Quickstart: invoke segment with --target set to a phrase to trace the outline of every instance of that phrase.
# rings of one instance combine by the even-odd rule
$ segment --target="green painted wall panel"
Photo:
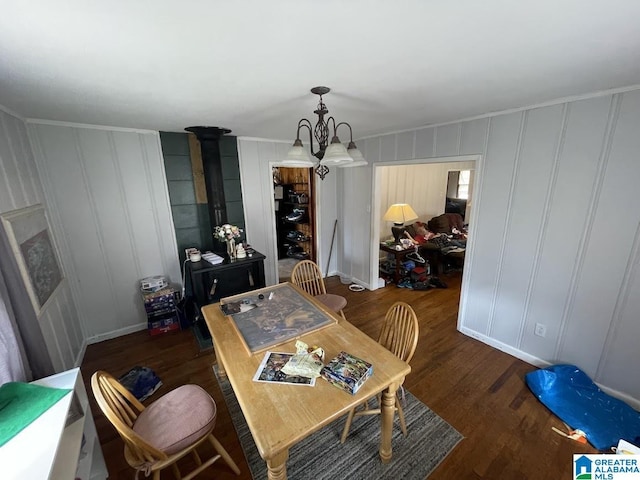
[[[232,224],[244,227],[244,220],[243,205],[241,201],[236,202],[227,202],[227,210],[228,222]]]
[[[196,204],[190,205],[175,205],[171,206],[175,229],[188,228],[200,228],[198,220],[198,210]]]
[[[223,179],[235,179],[240,180],[240,175],[239,166],[237,157],[231,157],[225,156],[221,158]]]
[[[161,145],[163,151],[166,173],[179,256],[182,265],[184,258],[184,249],[190,247],[196,247],[202,250],[220,250],[220,246],[214,240],[212,234],[214,227],[210,223],[208,204],[196,204],[195,194],[187,133],[160,132]],[[231,136],[220,138],[220,148],[228,222],[244,229],[244,217],[236,137]]]
[[[231,157],[238,158],[237,147],[237,137],[233,136],[225,136],[220,139],[219,143],[220,153],[222,157],[226,156]]]
[[[223,182],[224,186],[225,198],[227,205],[231,202],[242,202],[242,198],[241,185],[240,179],[228,179]]]
[[[168,180],[180,180],[193,182],[193,177],[192,173],[191,160],[188,155],[164,155],[166,176]]]
[[[168,181],[170,200],[172,205],[195,205],[196,203],[195,193],[193,181]]]
[[[190,152],[189,153],[188,137],[186,133],[166,132],[160,132],[161,145],[164,155],[185,155],[189,156]]]
[[[201,232],[199,228],[189,228],[185,229],[176,229],[176,238],[178,249],[179,255],[181,259],[181,263],[184,262],[184,252],[186,248],[191,248],[193,247],[200,248],[201,236]]]

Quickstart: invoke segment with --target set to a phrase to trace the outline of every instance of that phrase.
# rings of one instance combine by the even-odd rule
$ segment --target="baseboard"
[[[459,327],[459,331],[464,334],[480,341],[492,347],[509,354],[534,366],[542,368],[552,365],[551,363],[534,356],[487,336],[465,327]]]
[[[544,368],[552,365],[552,363],[534,356],[482,334],[465,327],[459,327],[458,330],[462,333],[479,341],[528,363],[538,368]],[[627,403],[636,410],[640,410],[640,400],[634,398],[627,394],[608,387],[597,382],[593,382],[602,390],[606,393]]]
[[[147,323],[143,322],[138,324],[112,331],[97,335],[86,339],[86,343],[87,345],[101,342],[102,341],[111,339],[139,331],[147,329]]]
[[[363,281],[362,280],[357,278],[350,275],[348,275],[338,271],[337,271],[332,274],[334,275],[342,277],[351,277],[351,281],[364,287],[368,290],[373,290],[371,287],[370,283]]]

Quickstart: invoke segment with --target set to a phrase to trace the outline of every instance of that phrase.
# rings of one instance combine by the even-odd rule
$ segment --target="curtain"
[[[26,381],[28,377],[25,366],[26,358],[23,346],[17,334],[18,330],[10,303],[2,271],[0,271],[0,385],[10,381]]]

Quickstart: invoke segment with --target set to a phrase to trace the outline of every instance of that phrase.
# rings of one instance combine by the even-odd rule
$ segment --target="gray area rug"
[[[287,476],[289,480],[356,479],[386,479],[423,480],[429,476],[448,454],[464,437],[410,393],[406,392],[406,405],[404,409],[408,433],[407,437],[403,437],[396,414],[392,439],[393,457],[389,465],[382,464],[379,457],[380,420],[376,415],[357,417],[354,421],[345,443],[341,445],[340,440],[346,416],[325,427],[291,448],[287,465]],[[267,479],[266,462],[260,457],[232,388],[227,379],[219,376],[215,365],[214,371],[228,407],[237,433],[254,480]]]

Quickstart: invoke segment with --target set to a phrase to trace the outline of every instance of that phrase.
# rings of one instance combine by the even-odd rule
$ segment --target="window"
[[[464,170],[459,172],[457,190],[456,198],[464,199],[468,199],[469,190],[470,176],[471,170]]]

